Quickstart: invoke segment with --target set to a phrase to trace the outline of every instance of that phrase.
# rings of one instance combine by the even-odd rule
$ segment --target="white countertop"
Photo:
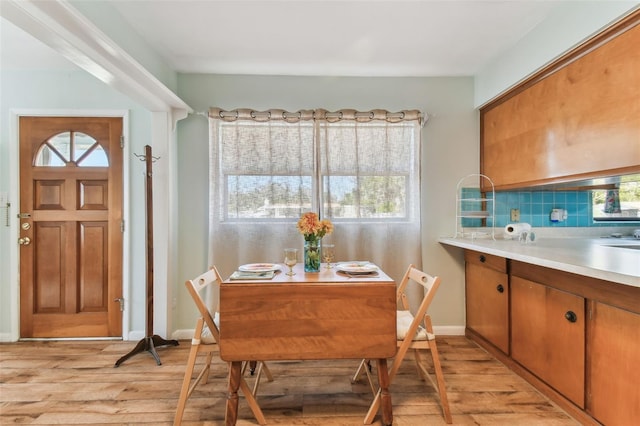
[[[539,238],[532,244],[522,244],[518,241],[496,236],[496,241],[489,238],[483,239],[459,238],[440,238],[439,243],[479,251],[489,254],[577,274],[628,285],[640,288],[640,249],[608,247],[612,245],[640,245],[640,241],[629,238],[582,238],[578,237],[544,238]]]

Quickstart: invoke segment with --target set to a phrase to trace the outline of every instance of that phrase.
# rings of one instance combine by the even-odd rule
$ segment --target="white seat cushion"
[[[397,340],[404,340],[414,318],[410,311],[403,310],[401,311],[397,311]],[[433,340],[436,336],[430,333],[429,333],[420,325],[413,340]]]
[[[216,343],[216,342],[209,328],[205,322],[205,324],[203,328],[201,340],[203,344],[212,344]],[[219,330],[220,324],[219,314],[217,311],[214,315],[214,322],[215,324],[218,328]]]

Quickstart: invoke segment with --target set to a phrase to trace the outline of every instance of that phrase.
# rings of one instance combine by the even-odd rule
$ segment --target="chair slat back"
[[[440,278],[432,276],[414,267],[415,266],[410,264],[398,288],[397,295],[398,300],[402,301],[404,310],[409,310],[409,306],[405,292],[409,282],[413,281],[423,286],[425,290],[423,298],[414,316],[413,321],[407,331],[404,341],[400,345],[401,350],[404,351],[409,347],[413,338],[421,325],[426,326],[426,324],[422,324],[426,313],[431,303],[440,284]]]
[[[397,291],[397,300],[401,305],[403,310],[409,310],[409,303],[406,293],[406,289],[409,282],[413,281],[423,286],[424,288],[424,297],[416,316],[423,316],[432,300],[440,284],[440,277],[434,277],[418,269],[412,264],[410,264],[399,285]],[[423,305],[425,305],[423,310]]]
[[[410,267],[408,273],[410,279],[424,287],[424,297],[415,315],[416,318],[423,318],[427,311],[433,299],[441,281],[439,277],[434,277],[424,272],[419,270],[414,267]]]
[[[409,310],[409,304],[408,299],[406,293],[406,287],[409,282],[409,275],[414,265],[410,264],[401,281],[398,287],[397,292],[397,303],[401,306],[403,310]]]
[[[216,342],[219,342],[219,330],[214,321],[214,314],[211,313],[203,298],[203,294],[206,288],[210,286],[219,286],[221,281],[220,275],[214,265],[210,270],[191,280],[187,280],[185,283],[186,288],[194,301],[201,315],[208,327]]]

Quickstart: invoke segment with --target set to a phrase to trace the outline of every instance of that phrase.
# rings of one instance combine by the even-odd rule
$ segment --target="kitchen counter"
[[[439,242],[443,244],[481,252],[572,273],[640,288],[640,241],[629,238],[586,238],[574,237],[552,238],[539,238],[534,243],[523,244],[516,240],[504,239],[496,235],[496,240],[489,239],[451,238],[440,238]],[[610,247],[614,246],[636,246],[636,249],[630,248]]]

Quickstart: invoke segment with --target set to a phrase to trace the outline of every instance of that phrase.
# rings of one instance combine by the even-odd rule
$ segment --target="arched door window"
[[[64,132],[53,136],[43,143],[36,154],[35,166],[44,167],[64,167],[69,164],[72,163],[80,167],[108,167],[109,163],[106,153],[103,148],[95,139],[90,136],[80,132]]]

